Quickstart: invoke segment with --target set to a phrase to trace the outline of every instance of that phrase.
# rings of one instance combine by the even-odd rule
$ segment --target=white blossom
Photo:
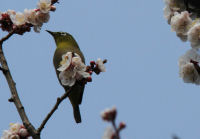
[[[17,26],[25,24],[26,22],[24,14],[20,12],[18,12],[14,15],[12,15],[14,14],[10,15],[11,21],[12,19],[13,24],[17,25]]]
[[[199,48],[200,46],[200,23],[196,23],[188,32],[188,39],[191,43],[191,46],[194,48]]]
[[[1,138],[2,139],[10,139],[11,135],[12,137],[12,132],[9,131],[9,130],[5,130],[4,129],[3,134]]]
[[[43,23],[47,23],[49,21],[50,17],[49,13],[47,13],[37,12],[36,15],[36,22],[38,25]]]
[[[164,16],[168,21],[169,25],[171,21],[171,18],[174,14],[176,12],[185,10],[185,6],[182,0],[164,0],[165,4],[165,6],[163,10],[164,12]]]
[[[96,62],[97,65],[99,70],[101,71],[99,72],[105,72],[106,70],[103,62],[99,57]]]
[[[86,73],[86,66],[82,61],[79,55],[75,53],[69,52],[68,52],[62,56],[62,61],[60,63],[61,66],[56,70],[60,71],[59,76],[60,82],[61,80],[62,85],[67,86],[73,86],[75,84],[76,80],[80,80],[84,78],[90,77],[90,75],[87,71]]]
[[[33,25],[37,25],[36,18],[36,11],[33,9],[25,9],[24,12],[25,17],[26,21],[27,22],[32,24]]]
[[[164,7],[163,12],[164,10],[164,15],[165,19],[167,19],[170,24],[170,22],[171,18],[174,12],[172,11],[168,5]]]
[[[67,69],[70,65],[72,60],[72,52],[67,52],[66,54],[62,55],[62,62],[61,60],[60,65],[63,65],[61,66],[56,70],[60,71],[63,71]]]
[[[177,13],[177,11],[171,19],[171,24],[172,30],[176,32],[176,33],[180,33],[186,35],[188,31],[190,26],[192,23],[192,19],[190,17],[188,12],[187,11],[183,11],[185,12]]]
[[[9,130],[6,130],[4,131],[2,136],[1,139],[20,139],[20,137],[26,137],[27,139],[28,135],[28,131],[24,128],[24,126],[18,123],[11,123],[10,126]]]
[[[28,136],[28,132],[25,128],[21,128],[19,131],[19,135],[23,137],[27,137]]]
[[[114,136],[114,131],[112,127],[107,127],[105,131],[104,132],[102,139],[112,139],[113,134]]]
[[[184,65],[183,65],[180,70],[180,77],[182,77],[184,82],[187,83],[191,83],[200,84],[200,78],[198,73],[196,69],[195,68],[193,63],[188,63]]]
[[[75,76],[75,72],[72,71],[74,70],[68,70],[60,72],[59,77],[59,78],[61,81],[62,85],[66,86],[70,86],[70,87],[74,85],[76,81]]]
[[[106,121],[111,121],[115,120],[117,114],[117,110],[116,107],[111,107],[113,108],[108,108],[101,112],[101,118]]]
[[[40,0],[38,4],[38,7],[42,13],[48,13],[50,11],[51,7],[51,1],[49,0]]]
[[[34,31],[39,33],[43,24],[43,23],[47,23],[49,21],[50,17],[49,13],[43,13],[40,11],[37,12],[33,9],[25,9],[24,12],[25,17],[27,22],[32,24],[33,26],[34,24]]]
[[[179,62],[179,66],[186,65],[184,64],[190,63],[191,60],[195,61],[200,62],[200,56],[198,51],[200,50],[197,49],[191,49],[187,51],[184,55],[180,57]]]
[[[197,71],[196,68],[195,68],[193,63],[191,63],[191,60],[198,62],[200,62],[200,56],[197,51],[196,49],[192,49],[188,51],[184,55],[180,57],[179,62],[179,74],[181,78],[182,78],[184,82],[189,83],[193,83],[199,85],[200,83],[200,76]]]
[[[17,13],[13,10],[9,9],[9,11],[8,9],[6,13],[10,16],[15,15]]]

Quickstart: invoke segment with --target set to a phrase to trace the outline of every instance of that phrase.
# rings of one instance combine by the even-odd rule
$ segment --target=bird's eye
[[[61,33],[62,36],[66,36],[66,33]]]

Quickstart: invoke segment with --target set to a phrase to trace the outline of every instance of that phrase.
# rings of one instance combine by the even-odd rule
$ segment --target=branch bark
[[[112,120],[111,122],[115,132],[116,138],[116,139],[120,139],[119,130],[116,125],[115,120]]]
[[[71,87],[67,92],[65,92],[62,96],[57,98],[57,102],[56,103],[52,109],[47,115],[40,126],[37,131],[38,131],[39,135],[43,129],[50,118],[58,108],[58,107],[62,101],[68,97],[71,91]]]
[[[4,55],[3,49],[3,45],[4,41],[8,40],[14,33],[14,31],[12,31],[6,36],[0,40],[0,62],[2,66],[2,68],[1,68],[6,79],[9,86],[12,97],[11,98],[13,101],[16,107],[22,121],[25,127],[28,131],[29,133],[33,138],[34,139],[40,139],[40,135],[31,123],[28,118],[25,112],[24,106],[22,104],[18,95],[17,88],[16,90],[16,85],[13,79],[7,63],[6,59]]]

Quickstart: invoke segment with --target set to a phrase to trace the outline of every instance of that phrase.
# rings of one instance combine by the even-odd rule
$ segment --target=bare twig
[[[0,62],[2,66],[2,70],[7,81],[10,89],[13,101],[16,107],[18,112],[25,127],[28,131],[29,133],[33,138],[34,139],[40,139],[40,134],[37,133],[37,131],[31,123],[28,118],[26,114],[23,106],[18,95],[17,89],[16,88],[15,83],[11,75],[6,59],[4,55],[2,46],[4,42],[5,41],[9,39],[14,33],[14,31],[11,32],[6,36],[0,40]]]
[[[116,125],[115,120],[112,120],[112,125],[115,131],[116,139],[120,139],[119,130]]]
[[[57,102],[56,103],[52,109],[47,115],[38,129],[37,132],[40,134],[42,130],[50,118],[53,114],[58,108],[58,107],[62,101],[68,97],[71,91],[71,87],[67,92],[65,92],[62,96],[57,98]]]
[[[14,33],[14,30],[10,32],[7,36],[3,37],[0,41],[0,45],[4,44],[3,43],[3,42],[10,38]],[[1,46],[1,47],[2,47],[3,46]]]

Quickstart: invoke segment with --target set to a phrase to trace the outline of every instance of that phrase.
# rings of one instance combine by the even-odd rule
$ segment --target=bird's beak
[[[53,36],[54,36],[54,32],[47,30],[46,29],[47,32]]]

